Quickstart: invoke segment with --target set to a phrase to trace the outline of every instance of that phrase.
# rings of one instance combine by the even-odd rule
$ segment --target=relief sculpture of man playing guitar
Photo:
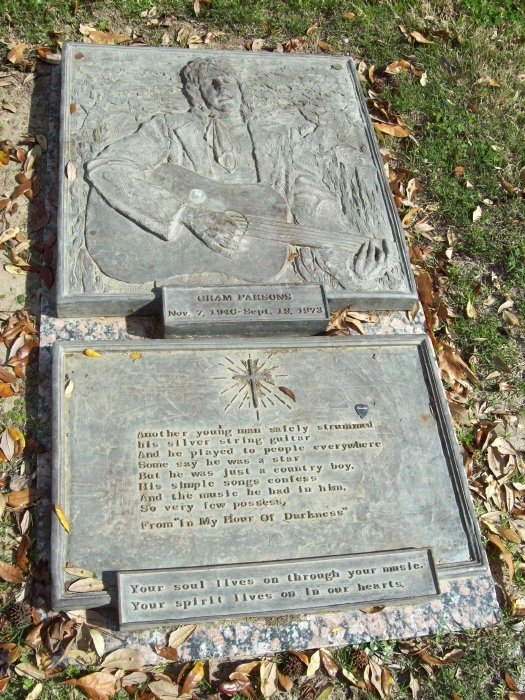
[[[362,181],[368,171],[357,148],[350,163],[344,161],[344,146],[324,138],[322,125],[311,121],[295,105],[281,114],[254,114],[246,88],[226,61],[215,58],[199,58],[188,63],[181,71],[182,89],[191,109],[185,113],[159,113],[141,124],[134,133],[113,142],[86,166],[87,178],[91,186],[86,213],[86,246],[104,273],[127,282],[231,283],[235,281],[260,282],[320,282],[333,289],[367,289],[370,284],[388,289],[399,289],[403,285],[402,274],[385,238],[371,232],[362,212],[368,208]],[[125,270],[119,269],[119,251],[123,246],[136,260]]]

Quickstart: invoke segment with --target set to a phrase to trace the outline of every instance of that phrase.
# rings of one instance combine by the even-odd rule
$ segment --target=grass
[[[79,24],[91,24],[104,31],[134,31],[152,45],[159,45],[166,32],[172,45],[183,23],[197,32],[224,31],[214,48],[238,46],[256,37],[264,38],[269,46],[306,35],[307,29],[316,26],[306,44],[312,51],[318,38],[331,44],[335,53],[344,53],[382,69],[393,60],[406,59],[428,76],[426,85],[408,71],[400,75],[398,85],[386,85],[381,97],[389,100],[413,132],[418,143],[384,138],[384,144],[422,181],[422,191],[417,203],[429,207],[434,234],[444,240],[451,231],[458,240],[446,278],[446,296],[458,315],[450,328],[457,346],[481,379],[498,368],[494,358],[500,358],[511,367],[512,392],[497,393],[497,379],[481,384],[492,405],[501,403],[522,410],[525,385],[523,374],[525,307],[525,198],[502,189],[500,178],[523,190],[525,186],[525,7],[522,0],[231,0],[212,0],[196,17],[192,0],[78,0],[77,12],[74,0],[1,0],[0,5],[0,39],[22,41],[35,45],[66,40],[81,40]],[[525,681],[524,636],[508,621],[487,630],[432,639],[429,654],[463,645],[468,651],[459,662],[422,674],[419,663],[390,643],[366,646],[368,650],[397,665],[395,698],[410,698],[409,673],[418,670],[422,700],[450,700],[455,692],[461,700],[495,700],[508,697],[503,672]],[[523,325],[509,330],[496,310],[508,296],[515,301],[514,311]],[[17,677],[7,686],[6,699],[23,697],[36,683]],[[41,699],[74,697],[79,692],[52,682],[46,684]],[[18,403],[0,422],[23,424],[35,412]],[[170,14],[170,27],[150,26],[140,14],[156,5],[158,18]],[[398,25],[403,24],[407,32],[419,31],[433,40],[432,44],[409,44]],[[342,665],[352,669],[353,651],[349,647],[335,655]],[[457,437],[465,444],[474,444],[475,427],[462,428]],[[464,311],[468,300],[474,304],[478,317],[469,319]],[[522,570],[515,575],[522,592],[525,586]],[[483,213],[475,223],[472,214],[479,205]],[[355,12],[354,20],[342,19],[343,12]],[[437,259],[430,257],[428,267],[437,269]],[[453,174],[457,165],[466,169],[460,176]]]

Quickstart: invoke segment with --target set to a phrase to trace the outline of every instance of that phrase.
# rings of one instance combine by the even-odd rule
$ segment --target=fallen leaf
[[[481,84],[487,84],[493,87],[499,88],[501,87],[497,82],[496,80],[489,76],[487,76],[477,80],[476,83]]]
[[[129,354],[129,357],[134,360],[142,357],[142,353],[137,352],[133,352]]]
[[[149,680],[148,675],[139,671],[135,671],[122,678],[122,685],[125,686],[141,685]]]
[[[238,693],[253,700],[257,700],[257,696],[249,680],[244,680],[239,679],[231,681],[219,683],[219,692],[231,697],[235,694]]]
[[[98,352],[90,348],[88,348],[83,351],[84,356],[85,355],[92,358],[96,357],[100,357],[102,356],[101,353]]]
[[[477,317],[477,313],[475,308],[474,305],[471,300],[469,300],[466,305],[465,313],[466,313],[467,318],[472,319],[476,319]]]
[[[525,700],[525,693],[520,693],[510,692],[507,697],[508,697],[508,700]]]
[[[90,628],[89,631],[95,650],[98,656],[101,657],[104,655],[105,647],[105,643],[103,635],[98,630]]]
[[[425,38],[421,33],[417,31],[413,31],[410,35],[412,37],[419,43],[429,44],[433,44],[434,42]]]
[[[66,170],[66,175],[67,179],[70,183],[74,182],[77,176],[77,171],[76,167],[71,160],[67,163]]]
[[[277,676],[279,683],[284,690],[289,693],[292,691],[294,685],[292,679],[278,671]]]
[[[0,398],[7,398],[13,396],[15,393],[14,389],[12,388],[10,384],[4,382],[0,382]]]
[[[482,210],[480,206],[478,205],[474,211],[472,215],[472,221],[475,222],[481,218],[482,214]]]
[[[317,672],[320,667],[321,662],[320,653],[321,652],[317,651],[312,654],[309,660],[308,667],[306,672],[306,676],[309,677],[313,676]]]
[[[402,138],[407,137],[411,134],[409,131],[398,125],[387,124],[378,122],[374,122],[373,125],[376,130],[397,138]]]
[[[263,49],[264,43],[264,39],[259,38],[252,40],[251,49],[253,51],[259,51]]]
[[[324,649],[320,649],[320,654],[321,662],[330,678],[335,678],[339,670],[339,667],[333,659],[332,655],[329,651]]]
[[[179,659],[179,655],[177,649],[174,649],[168,646],[159,645],[155,644],[155,651],[158,655],[171,661],[176,661]]]
[[[409,687],[412,693],[414,700],[417,700],[419,695],[420,687],[419,683],[415,676],[411,673],[410,674],[410,678]]]
[[[283,386],[278,386],[279,390],[286,395],[291,398],[294,402],[296,401],[296,397],[293,391]]]
[[[25,700],[37,700],[37,698],[41,695],[43,688],[43,684],[39,682],[33,688],[26,697]]]
[[[27,534],[23,534],[20,542],[17,548],[15,555],[15,565],[25,574],[29,573],[29,561],[26,555],[31,544],[31,540]]]
[[[19,568],[0,560],[0,578],[10,583],[19,584],[24,583],[25,579],[23,572]]]
[[[465,655],[466,651],[465,649],[454,649],[446,654],[441,658],[436,657],[425,652],[418,652],[418,656],[426,663],[432,666],[437,666],[439,667],[454,663],[460,659]]]
[[[95,574],[93,571],[78,567],[65,567],[64,571],[66,574],[82,578],[95,578]]]
[[[186,625],[179,627],[170,634],[168,642],[168,646],[172,648],[178,648],[194,633],[196,629],[196,625]]]
[[[28,274],[28,270],[26,270],[16,265],[9,264],[5,264],[7,265],[4,265],[4,269],[9,273],[15,275],[20,275],[24,276]]]
[[[77,686],[92,700],[108,700],[108,697],[116,694],[117,690],[117,679],[112,674],[104,672],[96,672],[80,678],[64,681],[65,685]]]
[[[317,40],[317,46],[323,51],[331,54],[333,51],[333,47],[329,44],[328,43],[321,40]]]
[[[506,323],[511,326],[519,326],[520,324],[519,320],[516,315],[509,311],[510,310],[505,309],[502,313],[502,317],[505,322]]]
[[[202,661],[197,661],[186,677],[182,686],[181,693],[183,695],[191,693],[200,683],[204,676],[204,665]]]
[[[173,700],[178,697],[180,693],[180,689],[178,685],[172,682],[165,680],[157,680],[149,683],[148,687],[151,692],[161,700]]]
[[[65,398],[71,398],[74,386],[73,380],[69,379],[68,378],[65,384],[64,394]]]
[[[506,672],[505,671],[504,676],[505,682],[508,688],[513,691],[518,691],[519,689],[517,684],[510,674]]]
[[[2,101],[2,105],[3,109],[12,113],[16,113],[17,109],[15,105],[6,98]]]
[[[386,73],[397,75],[405,70],[410,69],[411,65],[408,61],[404,60],[397,60],[387,65],[384,71]]]
[[[142,667],[145,663],[145,658],[141,653],[133,649],[127,648],[123,649],[118,649],[108,654],[104,660],[100,667],[103,668],[128,670]]]
[[[13,492],[8,494],[6,500],[8,505],[13,508],[26,507],[31,505],[39,499],[43,494],[35,489],[31,488],[27,488],[20,491]]]
[[[324,685],[321,689],[319,693],[314,696],[314,700],[328,700],[333,690],[334,686],[333,684],[329,682]]]
[[[70,531],[70,527],[69,522],[62,508],[59,504],[54,504],[54,510],[57,517],[59,521],[68,534]]]
[[[46,676],[45,671],[36,668],[33,664],[29,663],[19,663],[15,668],[16,673],[22,676],[38,680],[45,680]]]
[[[342,17],[343,19],[350,20],[354,19],[356,16],[356,14],[352,12],[347,12],[342,15]]]
[[[10,50],[7,55],[7,60],[14,64],[18,63],[24,60],[24,53],[28,47],[28,45],[24,43],[19,43]]]
[[[503,543],[499,535],[492,533],[488,533],[487,538],[493,545],[499,549],[507,565],[509,573],[509,586],[512,586],[512,583],[514,575],[514,565],[511,553],[509,551]]]
[[[74,114],[75,113],[77,108],[75,103],[71,103],[70,106],[70,114]]]
[[[105,586],[104,582],[102,580],[94,578],[83,578],[74,581],[66,587],[69,592],[80,593],[87,593],[96,592],[104,590]]]
[[[465,374],[473,383],[480,383],[477,377],[459,355],[457,355],[451,346],[444,344],[438,349],[438,362],[444,380],[449,383],[456,381],[462,382]]]
[[[268,698],[275,694],[278,690],[277,685],[277,673],[278,671],[276,662],[268,662],[262,661],[260,667],[260,674],[261,690],[263,697]]]

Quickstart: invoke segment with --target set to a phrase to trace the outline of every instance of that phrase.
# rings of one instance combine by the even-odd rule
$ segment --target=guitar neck
[[[249,224],[247,235],[260,239],[282,242],[289,245],[315,247],[335,247],[345,249],[355,253],[359,250],[363,243],[370,239],[350,233],[306,227],[296,224],[272,220],[248,215],[247,217]]]

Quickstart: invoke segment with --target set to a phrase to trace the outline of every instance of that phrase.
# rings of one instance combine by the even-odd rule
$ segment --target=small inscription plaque
[[[412,601],[440,594],[430,549],[421,549],[276,562],[210,568],[205,567],[151,571],[138,571],[118,572],[120,626],[124,629],[145,627],[165,622],[189,622],[243,616],[313,611],[366,604],[408,600]]]
[[[240,285],[224,287],[170,286],[163,288],[163,310],[165,337],[204,336],[230,336],[234,335],[251,336],[275,335],[281,333],[289,335],[314,335],[325,330],[330,319],[326,298],[321,285],[285,285],[271,286],[267,285],[253,286]]]

